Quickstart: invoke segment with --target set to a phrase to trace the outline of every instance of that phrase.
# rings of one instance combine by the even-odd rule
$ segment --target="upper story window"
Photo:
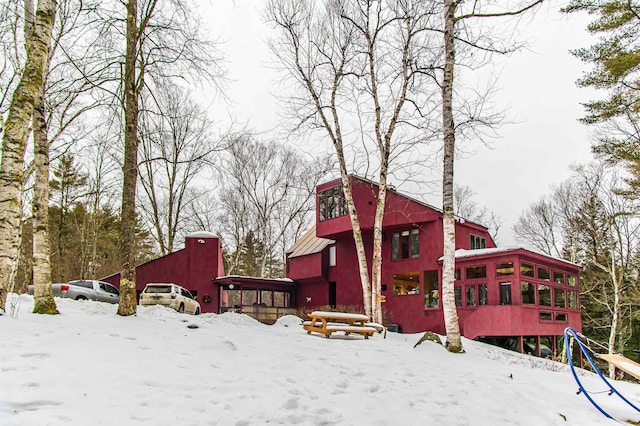
[[[498,276],[502,276],[513,275],[514,273],[514,266],[513,262],[509,262],[505,263],[501,263],[496,265],[496,275]]]
[[[398,233],[394,233],[392,236],[392,260],[415,258],[419,257],[419,229],[409,230]]]
[[[345,197],[342,189],[342,185],[332,188],[326,190],[318,193],[319,212],[318,213],[320,222],[346,215],[348,214],[348,209]]]
[[[333,245],[329,247],[329,266],[336,266],[337,262],[337,256],[336,247],[337,246]]]
[[[470,235],[470,248],[471,250],[478,249],[482,249],[486,248],[486,238],[474,235]]]

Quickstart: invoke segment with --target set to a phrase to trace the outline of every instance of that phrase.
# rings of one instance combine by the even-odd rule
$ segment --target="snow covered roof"
[[[297,240],[287,251],[289,258],[302,256],[321,252],[326,247],[336,242],[333,240],[322,238],[316,236],[316,227],[315,225],[310,229]]]
[[[215,280],[234,279],[238,279],[259,280],[274,281],[278,281],[286,283],[293,283],[293,280],[289,278],[272,278],[256,277],[236,275],[227,275],[223,276],[220,276],[215,278]]]
[[[216,238],[219,237],[215,234],[210,232],[204,231],[197,231],[186,235],[186,238]]]
[[[455,258],[459,259],[475,257],[516,251],[524,251],[548,258],[574,266],[579,267],[581,266],[575,263],[562,259],[558,258],[530,249],[517,246],[511,246],[509,247],[502,247],[478,249],[469,250],[463,249],[457,249],[455,252]],[[444,257],[443,255],[437,260],[442,261]]]

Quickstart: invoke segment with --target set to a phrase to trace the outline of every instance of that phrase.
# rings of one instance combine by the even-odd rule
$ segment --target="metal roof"
[[[287,251],[289,258],[302,256],[321,252],[324,248],[336,242],[333,240],[316,237],[316,227],[315,225],[302,235]]]

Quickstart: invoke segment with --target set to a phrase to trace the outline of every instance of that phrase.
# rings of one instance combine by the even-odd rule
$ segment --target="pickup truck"
[[[76,300],[91,300],[112,303],[119,303],[119,290],[111,284],[96,280],[76,280],[63,284],[52,284],[52,288],[54,296],[65,298],[70,298]],[[33,295],[34,289],[34,285],[28,285],[28,294]]]

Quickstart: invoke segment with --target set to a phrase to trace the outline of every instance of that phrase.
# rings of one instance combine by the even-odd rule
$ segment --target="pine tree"
[[[640,2],[629,0],[572,0],[563,11],[567,13],[584,12],[597,17],[587,28],[590,33],[598,36],[598,41],[590,47],[578,49],[572,52],[576,57],[594,66],[578,82],[578,86],[593,88],[606,91],[606,96],[601,99],[589,101],[584,104],[586,113],[582,120],[585,124],[598,126],[597,143],[593,147],[594,152],[612,163],[624,162],[629,168],[633,177],[629,182],[636,193],[640,187],[640,148],[638,144],[640,136],[640,45],[638,38],[640,27]]]

